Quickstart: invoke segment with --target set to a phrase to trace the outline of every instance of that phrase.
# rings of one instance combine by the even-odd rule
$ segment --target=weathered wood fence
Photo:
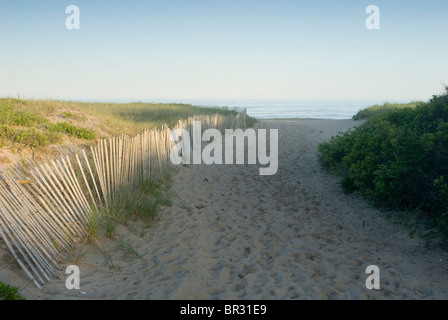
[[[76,246],[87,234],[87,223],[94,209],[99,209],[113,202],[116,195],[123,189],[135,184],[140,179],[156,179],[161,177],[171,165],[169,154],[174,144],[171,140],[171,131],[166,125],[159,129],[147,130],[135,137],[123,136],[99,140],[87,150],[75,146],[70,150],[59,149],[61,155],[57,158],[24,171],[20,167],[16,166],[0,171],[0,236],[6,244],[9,250],[25,273],[38,288],[55,275],[60,263],[64,261],[68,251]],[[183,128],[191,131],[193,121],[201,121],[202,129],[213,128],[220,130],[245,127],[246,121],[246,109],[235,116],[197,116],[179,122],[175,128]]]

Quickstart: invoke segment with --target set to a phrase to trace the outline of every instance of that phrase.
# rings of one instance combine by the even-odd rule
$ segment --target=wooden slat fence
[[[159,179],[171,165],[169,154],[174,144],[171,140],[171,129],[164,125],[161,129],[147,130],[135,137],[121,136],[99,140],[88,151],[75,145],[55,151],[58,157],[40,165],[34,164],[31,169],[21,170],[19,166],[13,166],[7,169],[0,170],[0,236],[6,244],[9,250],[30,280],[39,288],[54,276],[59,265],[64,261],[68,251],[76,246],[78,242],[86,237],[86,224],[93,211],[111,203],[120,191],[136,183],[141,179]],[[175,128],[183,128],[191,131],[193,121],[201,121],[202,129],[215,128],[222,132],[226,129],[244,128],[246,121],[246,109],[235,116],[197,116],[179,122]]]

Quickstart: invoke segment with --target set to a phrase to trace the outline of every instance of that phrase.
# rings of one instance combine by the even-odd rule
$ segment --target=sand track
[[[42,292],[33,287],[9,259],[2,258],[0,265],[0,280],[24,287],[21,293],[28,299],[307,299],[448,299],[448,254],[439,250],[426,250],[422,241],[410,238],[406,230],[386,220],[359,195],[344,195],[338,186],[339,179],[324,171],[317,162],[317,144],[357,124],[350,120],[286,120],[282,121],[265,121],[257,126],[279,129],[279,170],[275,176],[260,176],[257,165],[223,165],[215,166],[197,165],[183,166],[175,179],[173,190],[176,195],[172,208],[164,208],[161,220],[142,237],[134,228],[120,228],[119,233],[138,252],[138,256],[131,257],[114,241],[104,239],[99,246],[90,247],[85,257],[78,264],[81,271],[81,291],[68,291],[65,287],[65,274],[61,271],[60,277],[45,285]],[[381,290],[371,291],[365,288],[366,266],[376,264],[381,270]],[[7,257],[8,253],[1,247],[0,256]]]

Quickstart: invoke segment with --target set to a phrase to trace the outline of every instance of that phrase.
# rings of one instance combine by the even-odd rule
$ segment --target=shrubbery
[[[42,124],[47,122],[48,120],[40,116],[24,111],[13,110],[15,109],[12,105],[4,103],[0,103],[0,123],[6,125],[21,126],[30,127],[38,124]]]
[[[25,300],[25,298],[21,296],[18,292],[20,288],[6,284],[2,282],[0,282],[0,300]]]
[[[376,205],[397,210],[420,209],[433,221],[444,235],[448,235],[448,87],[446,94],[435,96],[427,103],[419,103],[415,107],[393,108],[382,108],[381,112],[369,112],[370,116],[365,123],[354,129],[334,137],[328,142],[319,145],[319,158],[323,166],[333,171],[338,172],[344,176],[341,184],[345,192],[350,192],[358,190]]]
[[[74,137],[87,140],[94,140],[95,138],[95,132],[92,130],[84,128],[80,128],[70,124],[66,122],[62,122],[60,123],[54,124],[50,126],[49,125],[50,131],[56,131],[66,133]]]
[[[36,148],[39,147],[44,147],[53,144],[61,142],[62,136],[56,132],[49,132],[38,130],[35,128],[25,128],[27,129],[14,128],[6,126],[0,126],[0,146],[6,145],[6,141],[10,141],[24,146]]]
[[[375,105],[365,109],[359,111],[353,118],[353,120],[364,120],[372,117],[378,115],[386,113],[394,109],[395,110],[408,108],[412,108],[412,109],[420,105],[424,104],[424,102],[419,101],[417,102],[413,102],[405,104],[392,103],[385,103],[382,105]]]

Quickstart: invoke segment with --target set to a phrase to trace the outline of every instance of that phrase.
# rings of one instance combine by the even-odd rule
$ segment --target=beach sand
[[[182,166],[174,179],[172,190],[175,194],[172,207],[163,207],[161,218],[152,228],[144,231],[136,226],[120,227],[115,240],[103,239],[96,245],[90,245],[81,250],[81,260],[75,261],[80,270],[80,290],[66,290],[65,264],[56,277],[39,290],[29,281],[8,252],[4,243],[0,241],[0,280],[21,287],[20,293],[27,299],[251,299],[274,300],[307,299],[448,299],[448,253],[437,249],[426,249],[423,241],[411,238],[405,228],[386,220],[378,210],[373,208],[358,194],[345,195],[339,186],[340,178],[323,170],[317,160],[317,146],[339,132],[360,124],[351,120],[271,120],[258,122],[257,128],[279,128],[279,170],[274,176],[260,176],[258,165],[196,165]],[[375,264],[380,268],[380,290],[366,289],[366,267]]]

